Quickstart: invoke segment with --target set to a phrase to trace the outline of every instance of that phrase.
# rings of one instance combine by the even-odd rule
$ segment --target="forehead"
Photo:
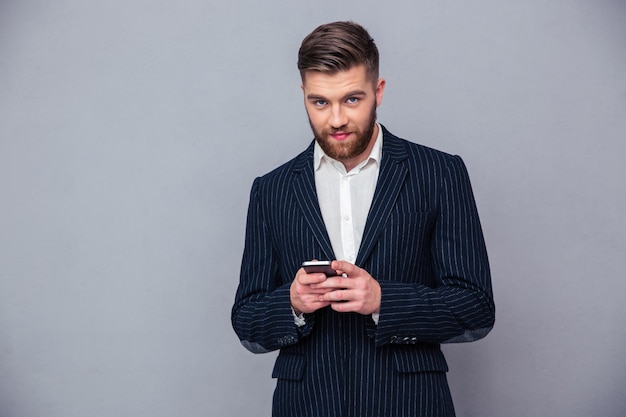
[[[365,92],[373,92],[373,86],[370,80],[368,80],[366,69],[364,65],[359,65],[346,70],[330,74],[317,71],[307,71],[304,76],[303,83],[303,88],[306,94],[316,94],[326,96],[341,95],[346,92],[357,90],[361,90]]]

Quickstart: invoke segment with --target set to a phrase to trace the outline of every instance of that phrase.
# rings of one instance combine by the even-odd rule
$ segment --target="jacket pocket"
[[[438,345],[431,346],[427,345],[422,346],[416,345],[411,347],[395,349],[393,353],[395,369],[400,373],[429,372],[448,372],[448,367],[445,358]]]
[[[306,359],[301,355],[280,353],[276,360],[271,377],[285,380],[300,381],[303,379],[304,372],[306,365]]]

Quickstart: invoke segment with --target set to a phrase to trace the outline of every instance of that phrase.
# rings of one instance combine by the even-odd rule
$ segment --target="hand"
[[[320,300],[320,296],[332,290],[324,288],[313,288],[313,286],[325,281],[327,279],[325,273],[316,273],[308,274],[302,267],[297,272],[290,288],[290,299],[292,307],[297,315],[304,313],[311,313],[321,308],[328,306],[331,302]]]
[[[328,290],[318,295],[319,302],[329,303],[334,310],[340,312],[354,312],[366,315],[374,313],[379,313],[381,300],[381,289],[379,283],[365,270],[345,261],[333,261],[331,267],[337,271],[339,275],[344,274],[348,277],[338,276],[332,277],[310,284],[311,289],[316,290]]]

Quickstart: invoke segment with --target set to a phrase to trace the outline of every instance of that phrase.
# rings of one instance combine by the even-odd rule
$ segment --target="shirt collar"
[[[382,128],[378,122],[375,123],[378,128],[378,133],[373,147],[368,157],[358,165],[355,169],[362,167],[371,160],[380,165],[382,154],[382,145],[383,137]],[[323,160],[324,160],[334,165],[339,164],[343,167],[342,163],[331,158],[324,152],[316,139],[314,147],[314,170],[316,171],[320,169]]]

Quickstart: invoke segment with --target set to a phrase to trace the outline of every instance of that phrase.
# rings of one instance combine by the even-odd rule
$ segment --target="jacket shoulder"
[[[388,154],[391,158],[398,159],[408,158],[418,163],[429,163],[434,162],[438,164],[446,164],[456,159],[461,159],[457,155],[453,155],[440,150],[423,145],[410,140],[399,137],[391,133],[383,125],[383,152],[387,151]]]
[[[312,169],[313,147],[313,143],[311,143],[305,150],[290,160],[268,172],[256,178],[254,183],[258,186],[269,186],[273,187],[278,185],[277,183],[283,182],[288,180],[294,172],[302,171],[308,168]]]

